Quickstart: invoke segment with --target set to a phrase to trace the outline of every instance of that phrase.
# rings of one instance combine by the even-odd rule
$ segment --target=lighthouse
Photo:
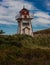
[[[21,34],[33,36],[33,31],[31,21],[33,18],[30,14],[29,10],[24,7],[22,7],[24,8],[20,10],[18,16],[17,14],[16,19],[18,23],[18,34]]]

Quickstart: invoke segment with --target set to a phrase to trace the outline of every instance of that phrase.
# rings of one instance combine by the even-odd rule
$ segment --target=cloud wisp
[[[34,15],[37,21],[44,24],[50,24],[50,15],[49,17],[48,13],[43,12],[39,11],[40,12],[36,12]]]

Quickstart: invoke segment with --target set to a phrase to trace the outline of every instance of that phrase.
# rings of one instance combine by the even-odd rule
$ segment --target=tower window
[[[30,24],[28,23],[23,23],[23,26],[28,26]]]

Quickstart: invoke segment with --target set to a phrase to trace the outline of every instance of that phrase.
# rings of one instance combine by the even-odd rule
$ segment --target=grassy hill
[[[47,29],[43,30],[41,30],[33,33],[36,34],[50,34],[50,28]]]
[[[50,35],[41,35],[32,37],[27,35],[0,35],[0,65],[50,65]]]

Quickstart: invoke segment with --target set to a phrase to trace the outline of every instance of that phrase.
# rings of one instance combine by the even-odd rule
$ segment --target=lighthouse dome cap
[[[20,13],[24,11],[25,11],[29,12],[30,11],[23,6],[23,9],[20,10]]]

